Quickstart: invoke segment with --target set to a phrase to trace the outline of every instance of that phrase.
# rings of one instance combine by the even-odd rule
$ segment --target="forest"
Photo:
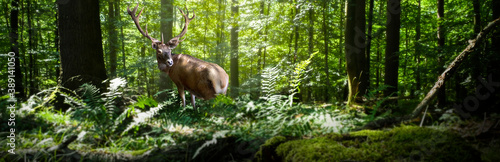
[[[0,161],[500,161],[500,0],[383,0],[171,0],[49,0],[2,0],[1,5],[0,38]]]

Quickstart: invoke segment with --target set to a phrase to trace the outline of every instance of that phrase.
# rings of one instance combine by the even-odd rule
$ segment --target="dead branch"
[[[444,71],[438,78],[438,80],[433,87],[428,93],[425,97],[414,110],[411,115],[410,119],[417,118],[425,106],[426,107],[432,99],[436,96],[437,92],[449,77],[463,61],[463,60],[475,50],[478,44],[480,44],[484,37],[495,27],[500,24],[500,18],[499,18],[489,23],[478,35],[477,35],[475,39],[471,40],[469,40],[469,44],[455,59]]]
[[[500,24],[500,18],[499,18],[489,23],[477,36],[474,40],[469,40],[469,44],[455,59],[444,71],[439,77],[437,81],[433,87],[427,94],[423,100],[417,106],[411,114],[403,117],[399,117],[386,119],[375,120],[356,130],[367,129],[376,129],[384,126],[391,125],[402,122],[407,122],[418,117],[422,111],[436,95],[438,91],[446,80],[448,80],[450,76],[463,61],[464,59],[474,51],[488,33]]]

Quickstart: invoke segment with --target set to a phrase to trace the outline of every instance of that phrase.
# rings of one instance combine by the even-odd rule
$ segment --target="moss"
[[[478,161],[480,156],[478,151],[469,146],[460,136],[451,132],[444,130],[439,130],[432,128],[424,128],[412,126],[401,126],[388,131],[370,130],[365,130],[342,135],[338,134],[331,134],[311,139],[294,140],[285,142],[276,147],[276,158],[286,161],[343,161],[347,160],[352,161]],[[261,158],[256,160],[263,161],[273,160]],[[262,146],[259,152],[264,153]]]
[[[130,155],[134,156],[138,156],[142,155],[146,152],[151,150],[151,148],[148,148],[139,150],[130,151]]]
[[[256,152],[255,157],[257,161],[280,161],[280,158],[277,156],[275,151],[276,147],[282,143],[287,141],[286,137],[281,136],[277,136],[270,139],[268,139],[265,143],[261,145],[259,150],[260,151]]]

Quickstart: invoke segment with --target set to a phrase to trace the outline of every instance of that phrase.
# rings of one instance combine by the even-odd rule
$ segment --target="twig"
[[[427,106],[424,113],[421,121],[420,126],[421,128],[423,126],[423,122],[424,122],[427,111],[429,106],[427,104]]]
[[[77,139],[77,137],[78,136],[74,135],[70,137],[66,140],[60,144],[56,146],[50,147],[52,148],[47,149],[47,152],[51,152],[61,150],[67,148],[67,147],[69,144]]]

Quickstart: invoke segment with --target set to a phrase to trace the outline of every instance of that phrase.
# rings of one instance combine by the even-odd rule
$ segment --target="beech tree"
[[[61,1],[58,3],[59,23],[60,46],[61,74],[60,83],[61,85],[70,89],[76,89],[81,85],[85,83],[89,83],[97,85],[101,85],[101,82],[107,78],[103,55],[101,31],[99,17],[99,0],[87,0],[85,1]]]

